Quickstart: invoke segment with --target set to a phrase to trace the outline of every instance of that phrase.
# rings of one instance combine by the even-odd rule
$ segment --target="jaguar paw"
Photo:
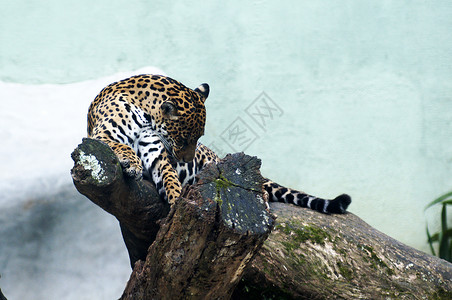
[[[120,163],[124,173],[129,177],[135,178],[137,180],[141,179],[143,174],[143,171],[142,166],[136,163],[131,163],[129,159],[123,159],[125,160],[121,160]]]

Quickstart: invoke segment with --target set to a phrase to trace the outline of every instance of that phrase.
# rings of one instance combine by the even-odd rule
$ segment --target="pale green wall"
[[[262,157],[264,175],[289,186],[301,188],[319,196],[331,197],[343,192],[351,193],[354,201],[350,209],[372,225],[394,237],[411,245],[425,250],[423,207],[431,198],[452,189],[452,1],[251,1],[185,2],[128,0],[124,1],[32,1],[3,1],[0,11],[0,80],[27,83],[66,83],[95,78],[116,72],[151,65],[159,67],[171,76],[192,87],[207,81],[211,86],[211,95],[208,101],[208,125],[204,141],[227,152],[231,151],[219,136],[238,116],[260,136],[245,152]],[[276,116],[263,130],[244,111],[263,90],[283,110],[282,116]]]

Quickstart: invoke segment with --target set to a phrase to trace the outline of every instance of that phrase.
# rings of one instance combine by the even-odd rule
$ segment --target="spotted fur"
[[[172,204],[180,195],[182,186],[194,183],[196,174],[208,163],[216,163],[219,159],[215,153],[197,141],[204,133],[206,114],[204,103],[209,94],[209,85],[202,84],[194,90],[188,88],[176,80],[164,76],[150,75],[138,75],[112,84],[103,89],[90,105],[88,116],[88,136],[104,142],[110,146],[117,156],[126,175],[139,179],[143,176],[153,182],[162,197]],[[351,202],[350,196],[343,194],[332,200],[321,199],[302,192],[284,187],[269,180],[263,185],[270,201],[278,201],[310,208],[323,213],[344,213]]]

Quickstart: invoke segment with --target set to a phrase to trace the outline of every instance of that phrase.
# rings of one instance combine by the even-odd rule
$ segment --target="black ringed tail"
[[[278,202],[289,203],[303,207],[309,208],[325,214],[344,214],[351,202],[351,197],[346,194],[342,194],[331,200],[316,197],[303,192],[288,188],[282,186],[269,180],[264,185],[264,189],[269,195],[269,202]]]

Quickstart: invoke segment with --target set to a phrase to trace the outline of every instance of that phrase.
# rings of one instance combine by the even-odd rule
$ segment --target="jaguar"
[[[161,197],[171,204],[179,197],[183,186],[193,184],[198,173],[208,164],[218,162],[219,158],[213,151],[198,141],[204,133],[206,118],[205,102],[210,93],[209,84],[203,83],[193,90],[172,78],[160,75],[137,75],[108,85],[99,93],[90,105],[88,113],[88,137],[107,143],[117,156],[125,174],[138,180],[142,177],[151,181],[155,186]],[[331,200],[316,197],[295,189],[288,188],[267,179],[263,187],[268,196],[264,198],[272,202],[285,202],[312,209],[325,214],[336,213],[344,213],[351,202],[350,195],[342,194]]]

